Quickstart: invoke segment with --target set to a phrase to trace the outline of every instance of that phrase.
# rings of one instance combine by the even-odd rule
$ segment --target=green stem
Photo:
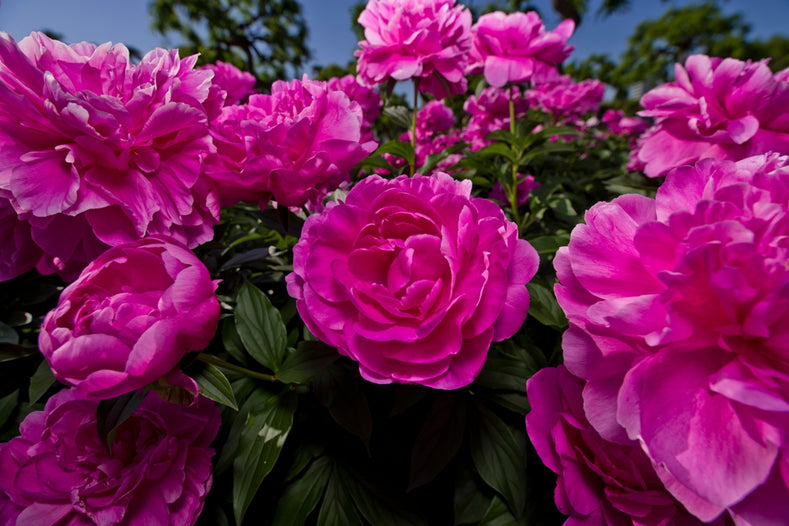
[[[225,361],[215,357],[215,356],[201,352],[197,354],[197,359],[205,363],[221,368],[241,374],[245,376],[271,382],[277,381],[277,378],[273,375],[257,372]]]
[[[511,168],[511,182],[508,194],[509,201],[515,223],[518,224],[520,223],[517,199],[518,182],[518,165],[513,161]],[[511,85],[509,92],[509,105],[510,131],[512,135],[516,135],[515,119],[514,96],[514,85]],[[514,142],[511,146],[514,154],[517,154]]]
[[[414,88],[413,93],[413,108],[411,128],[411,145],[414,152],[414,161],[410,165],[410,176],[413,177],[415,173],[415,169],[416,155],[415,157],[416,141],[417,113],[418,109],[418,91],[419,79],[413,79],[413,84]]]

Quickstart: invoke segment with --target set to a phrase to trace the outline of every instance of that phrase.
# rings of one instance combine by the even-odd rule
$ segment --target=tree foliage
[[[153,0],[148,3],[152,19],[152,28],[164,36],[178,35],[183,41],[176,45],[186,53],[200,53],[204,63],[227,62],[254,74],[262,84],[268,84],[277,79],[290,79],[311,58],[306,43],[308,31],[300,3],[295,0]]]

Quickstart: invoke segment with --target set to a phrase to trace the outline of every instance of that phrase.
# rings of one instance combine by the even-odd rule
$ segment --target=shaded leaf
[[[0,343],[17,344],[19,343],[19,336],[15,329],[4,323],[0,321]]]
[[[557,301],[555,295],[551,289],[537,280],[533,280],[526,284],[530,297],[529,315],[535,318],[542,324],[561,330],[567,329],[568,322],[564,313]]]
[[[346,490],[344,482],[340,477],[336,466],[333,470],[327,486],[326,491],[317,521],[317,526],[363,526],[364,524],[359,514],[354,506],[350,496]]]
[[[147,394],[147,392],[141,391],[133,391],[115,398],[100,401],[97,406],[97,426],[99,438],[108,452],[111,451],[111,447],[114,439],[114,435],[117,429],[125,420],[129,418],[142,402]]]
[[[285,357],[287,352],[287,331],[279,312],[272,304],[266,294],[246,281],[239,290],[235,314],[238,334],[246,349],[253,358],[263,365],[276,373]]]
[[[367,522],[377,526],[427,526],[420,518],[404,511],[402,506],[392,502],[388,502],[382,498],[382,494],[346,470],[338,465],[336,469],[339,475],[344,487],[351,497],[357,508]]]
[[[456,525],[467,524],[478,524],[485,514],[489,507],[492,499],[482,491],[472,473],[469,470],[465,469],[460,472],[456,478],[455,488],[453,501],[454,517],[454,522]]]
[[[216,402],[238,410],[238,406],[233,391],[227,378],[221,370],[211,364],[201,363],[197,366],[197,370],[193,372],[191,367],[189,372],[192,377],[198,384],[200,394]]]
[[[509,510],[505,502],[497,496],[494,496],[485,514],[479,523],[479,526],[519,526],[519,523]]]
[[[318,373],[339,358],[338,351],[334,348],[327,345],[319,341],[303,341],[298,344],[296,349],[288,355],[277,374],[277,379],[285,383],[303,383],[311,379]]]
[[[16,390],[0,399],[0,429],[5,425],[17,406],[18,400],[19,390]]]
[[[372,433],[372,418],[367,399],[361,388],[361,380],[358,374],[336,364],[327,368],[315,377],[313,383],[313,390],[319,402],[327,408],[336,422],[348,431],[368,442]]]
[[[36,403],[56,382],[56,380],[48,363],[46,360],[42,360],[36,371],[30,379],[29,394],[29,403],[32,404]]]
[[[276,526],[289,526],[295,524],[304,524],[307,518],[317,505],[325,491],[332,473],[332,461],[327,457],[321,457],[312,463],[303,475],[287,486],[278,502],[272,524]]]
[[[522,517],[525,507],[524,496],[527,492],[526,483],[526,447],[525,428],[520,432],[515,431],[496,415],[478,402],[475,406],[474,418],[470,418],[469,435],[471,455],[475,466],[482,479],[493,489],[502,496],[515,517]]]
[[[0,344],[0,363],[19,359],[34,355],[39,354],[39,350],[37,348],[20,345],[11,344],[5,343],[7,344]]]
[[[463,441],[466,421],[466,404],[465,399],[455,393],[439,393],[426,417],[423,425],[416,439],[412,453],[410,471],[409,491],[430,481],[440,473],[458,452]]]
[[[281,397],[261,389],[256,389],[244,405],[248,410],[245,420],[233,466],[233,507],[236,524],[240,524],[260,485],[273,468],[289,434],[292,425],[297,402],[295,395],[289,392]]]

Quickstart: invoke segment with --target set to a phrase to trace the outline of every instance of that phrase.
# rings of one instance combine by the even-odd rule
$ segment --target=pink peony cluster
[[[355,52],[360,81],[368,85],[379,85],[392,79],[396,81],[413,80],[418,83],[419,90],[438,98],[465,93],[467,85],[465,71],[472,43],[471,28],[471,13],[464,5],[455,5],[455,0],[370,0],[358,19],[364,30],[365,40],[359,42],[360,49]]]
[[[189,351],[203,350],[215,334],[221,308],[214,292],[217,286],[200,260],[182,244],[155,236],[151,237],[111,248],[89,264],[75,281],[63,290],[57,307],[48,313],[43,321],[39,338],[39,347],[58,380],[73,386],[80,395],[100,399],[112,398],[141,388],[169,374]]]
[[[502,87],[509,83],[530,81],[536,84],[552,80],[558,76],[556,65],[564,61],[575,47],[566,45],[575,28],[574,21],[565,18],[553,31],[546,31],[543,22],[535,11],[506,13],[498,11],[482,15],[472,28],[473,41],[468,68],[470,74],[483,74],[488,84],[495,87]]]
[[[373,133],[373,126],[380,115],[383,101],[377,91],[360,83],[356,77],[350,74],[339,78],[335,77],[328,80],[328,86],[330,90],[335,90],[344,92],[352,102],[358,103],[362,110],[362,117],[361,137],[360,142],[367,143],[375,140]]]
[[[646,175],[653,177],[664,175],[673,168],[705,158],[736,160],[770,151],[789,155],[789,118],[786,113],[789,106],[789,85],[787,72],[773,74],[765,61],[746,62],[731,58],[723,59],[694,54],[687,59],[684,67],[678,63],[675,67],[675,81],[659,86],[645,94],[640,101],[644,109],[638,115],[656,118],[654,129],[639,141],[638,158],[643,163]]]
[[[467,98],[464,104],[464,110],[469,116],[469,120],[461,132],[461,138],[469,144],[470,149],[477,150],[491,143],[487,138],[491,132],[499,130],[510,130],[509,102],[512,97],[514,107],[514,111],[516,119],[524,117],[530,106],[530,101],[524,97],[519,88],[513,86],[506,89],[492,87],[486,88],[478,95],[472,95]]]
[[[604,439],[623,444],[637,440],[652,462],[665,487],[694,515],[705,522],[728,516],[738,524],[781,524],[789,514],[789,380],[786,375],[789,325],[789,158],[772,152],[734,162],[708,159],[670,171],[654,199],[634,194],[597,204],[587,211],[584,223],[573,230],[569,245],[558,251],[555,262],[559,283],[555,293],[571,324],[562,342],[567,369],[584,381],[584,408],[589,422]]]
[[[518,174],[518,182],[516,198],[516,204],[521,207],[528,202],[532,191],[540,187],[540,184],[535,179],[533,175]],[[499,203],[506,208],[511,206],[508,198],[501,183],[497,181],[487,197]]]
[[[153,234],[171,235],[191,248],[211,239],[220,211],[210,183],[201,176],[203,159],[212,148],[206,107],[214,104],[210,99],[212,72],[194,69],[196,56],[180,59],[176,50],[155,49],[144,56],[138,64],[131,63],[126,47],[83,43],[68,46],[36,32],[17,43],[8,34],[0,33],[0,165],[0,198],[10,201],[21,221],[28,222],[32,238],[46,256],[39,264],[39,271],[55,271],[69,277],[106,248]]]
[[[537,107],[554,116],[557,122],[578,122],[585,115],[599,110],[604,96],[605,84],[595,79],[587,79],[576,83],[569,75],[563,75],[555,80],[537,85],[526,91],[525,96],[531,103],[532,107]]]
[[[422,167],[426,161],[428,155],[439,154],[460,141],[459,133],[455,126],[455,116],[451,109],[441,100],[428,101],[418,112],[417,119],[415,149],[415,163],[417,168]],[[460,160],[461,154],[453,154],[438,162],[434,170],[446,172],[456,163]],[[400,158],[385,154],[385,158],[394,166],[403,166],[406,162]],[[411,134],[410,130],[400,135],[399,140],[406,142],[411,142]]]
[[[210,127],[216,150],[206,161],[205,173],[216,183],[222,205],[231,206],[240,201],[257,202],[264,208],[271,197],[279,204],[289,207],[308,206],[317,210],[326,195],[350,180],[351,169],[378,146],[374,141],[362,142],[363,109],[342,91],[331,89],[326,82],[309,80],[305,77],[301,80],[275,81],[269,94],[251,95],[247,104],[226,107]]]
[[[491,342],[509,338],[521,328],[529,307],[529,293],[524,285],[535,275],[540,258],[528,242],[518,239],[517,226],[506,219],[500,207],[488,200],[471,196],[471,181],[458,181],[441,172],[430,176],[400,177],[390,180],[370,175],[352,188],[344,202],[329,204],[323,213],[308,217],[294,252],[294,271],[287,276],[288,293],[297,300],[298,311],[312,333],[359,363],[361,376],[375,383],[413,383],[440,389],[456,389],[472,382],[484,364]]]
[[[210,400],[201,397],[191,407],[163,401],[154,393],[149,393],[131,416],[118,426],[109,452],[99,436],[97,422],[97,401],[83,398],[73,390],[62,390],[50,398],[43,410],[29,414],[20,426],[20,436],[0,445],[0,526],[49,525],[75,526],[90,525],[121,525],[125,526],[170,525],[192,526],[197,521],[212,483],[212,459],[214,452],[210,446],[220,427],[220,411]]]
[[[221,101],[222,106],[229,106],[241,103],[247,97],[253,93],[256,82],[255,77],[248,72],[243,71],[231,64],[219,61],[214,64],[208,64],[198,69],[211,71],[213,73],[212,88],[220,93],[216,96],[216,100]]]
[[[635,440],[624,443],[613,442],[602,437],[590,424],[584,411],[583,382],[568,372],[564,366],[539,370],[527,383],[527,396],[533,401],[531,410],[526,417],[527,432],[536,451],[546,466],[558,475],[555,499],[558,509],[569,517],[564,526],[573,526],[582,524],[616,526],[653,525],[701,526],[701,521],[689,514],[673,495],[666,490],[647,456]],[[723,519],[715,523],[723,526]]]

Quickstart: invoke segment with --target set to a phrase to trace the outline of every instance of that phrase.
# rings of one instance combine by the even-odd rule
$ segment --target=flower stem
[[[413,84],[414,88],[413,93],[413,108],[411,128],[411,145],[414,152],[414,161],[410,165],[410,176],[413,177],[415,173],[415,167],[416,157],[415,153],[416,145],[416,132],[417,122],[418,100],[418,89],[419,79],[413,79]]]
[[[509,188],[508,196],[511,210],[516,224],[520,224],[517,198],[518,184],[518,164],[513,160],[511,170],[511,182]],[[513,136],[516,134],[515,119],[514,96],[514,85],[511,85],[509,92],[509,103],[510,131]],[[517,154],[516,147],[514,143],[510,145],[514,154]]]
[[[205,363],[221,368],[241,374],[245,376],[271,382],[277,381],[277,378],[273,375],[257,372],[225,361],[215,357],[215,356],[201,352],[197,354],[197,359]]]

